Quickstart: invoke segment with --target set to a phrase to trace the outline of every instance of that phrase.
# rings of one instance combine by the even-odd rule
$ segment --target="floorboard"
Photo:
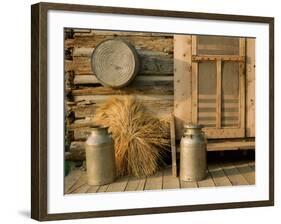
[[[176,189],[180,188],[179,178],[178,178],[174,176],[173,177],[172,171],[172,167],[167,167],[163,172],[163,189]]]
[[[126,176],[124,177],[118,178],[117,181],[114,182],[109,185],[106,191],[107,192],[120,192],[124,191],[127,185],[128,181],[128,177]]]
[[[144,190],[158,190],[162,189],[163,183],[163,171],[159,171],[157,172],[153,175],[148,177],[147,178]]]
[[[64,180],[65,180],[64,183],[65,189],[65,193],[69,193],[69,192],[73,186],[78,180],[81,176],[82,174],[81,170],[77,169],[73,170],[66,176]]]
[[[250,166],[246,163],[241,162],[238,162],[234,163],[235,167],[239,170],[240,174],[242,174],[247,181],[250,185],[254,185],[255,183],[255,174],[252,168],[250,168]]]
[[[231,182],[225,174],[223,170],[219,165],[215,164],[210,164],[208,167],[209,171],[215,185],[216,186],[232,186]]]
[[[206,178],[204,180],[198,181],[197,182],[199,188],[206,187],[214,187],[215,185],[213,180],[209,172],[208,171]]]
[[[231,163],[225,163],[221,165],[225,173],[229,179],[231,183],[233,186],[242,185],[247,185],[249,184],[246,179],[245,179],[243,175],[241,175],[238,169]]]
[[[213,163],[208,164],[208,173],[207,178],[201,181],[192,181],[190,182],[182,181],[177,177],[173,177],[171,166],[157,172],[153,176],[139,178],[126,176],[118,179],[114,183],[98,186],[91,186],[87,184],[87,177],[86,172],[78,169],[73,169],[65,179],[65,190],[66,194],[85,193],[115,192],[132,191],[154,190],[169,189],[192,188],[213,187],[245,185],[251,185],[255,184],[255,161],[239,161],[241,162]]]

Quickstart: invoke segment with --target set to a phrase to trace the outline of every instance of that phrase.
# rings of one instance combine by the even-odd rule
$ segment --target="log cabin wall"
[[[191,35],[179,35],[152,33],[128,32],[102,31],[83,29],[65,29],[65,111],[66,149],[67,153],[66,159],[75,160],[81,160],[85,158],[84,143],[89,133],[95,111],[99,104],[103,102],[111,96],[118,96],[124,94],[134,94],[138,100],[142,102],[147,109],[156,116],[161,117],[174,112],[176,120],[176,131],[177,139],[181,138],[182,123],[187,122],[201,122],[201,116],[206,111],[201,112],[200,103],[207,100],[219,101],[215,99],[200,99],[200,92],[217,89],[210,87],[211,81],[205,87],[200,84],[200,72],[204,67],[196,65],[196,60],[205,60],[203,55],[209,55],[213,53],[216,60],[213,73],[223,75],[225,66],[221,59],[226,55],[238,55],[232,59],[239,61],[241,56],[244,63],[242,67],[244,73],[245,83],[242,98],[236,102],[244,106],[239,110],[243,112],[243,138],[240,131],[227,134],[219,142],[225,141],[225,146],[214,142],[214,146],[208,144],[208,150],[246,149],[254,147],[254,140],[248,144],[242,143],[255,136],[255,39],[245,38],[240,43],[240,51],[236,52],[237,47],[234,42],[225,45],[225,48],[218,50],[215,44],[215,38],[209,44],[205,43],[197,46],[197,36]],[[137,50],[141,63],[140,70],[134,81],[129,86],[119,89],[112,89],[101,85],[93,73],[91,67],[91,55],[96,46],[102,41],[115,38],[123,39],[131,43]],[[223,118],[219,124],[217,117],[223,116],[219,112],[223,113],[224,101],[212,114],[214,125],[224,127]],[[224,91],[224,80],[217,79],[215,86],[222,85],[221,91]],[[206,67],[207,78],[212,72],[211,66],[205,63]],[[229,142],[229,138],[237,138],[234,143]],[[229,77],[228,83],[232,82],[233,77]],[[212,135],[212,139],[216,140],[216,135]],[[216,97],[220,97],[217,93]]]
[[[92,123],[91,118],[94,116],[96,107],[111,96],[116,96],[124,94],[134,94],[139,101],[143,103],[150,112],[159,117],[167,115],[171,113],[173,109],[174,92],[173,85],[173,35],[152,33],[101,31],[82,29],[65,29],[65,97],[66,101],[65,105],[66,121],[66,151],[70,150],[68,158],[74,160],[79,160],[85,156],[81,155],[83,144],[89,132],[89,128]],[[93,73],[91,67],[91,56],[94,49],[99,43],[105,40],[114,38],[123,39],[131,43],[137,50],[141,63],[140,70],[134,81],[129,86],[119,89],[112,89],[101,85]]]

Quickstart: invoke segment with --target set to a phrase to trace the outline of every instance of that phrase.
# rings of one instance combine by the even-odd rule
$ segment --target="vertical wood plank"
[[[216,128],[221,128],[221,109],[222,93],[221,95],[222,89],[222,64],[221,60],[217,60],[216,63],[216,67],[217,75],[216,79],[217,81],[216,98]]]
[[[174,35],[174,111],[176,130],[176,137],[178,140],[182,136],[183,128],[183,122],[191,122],[191,76],[192,78],[191,71],[191,62],[192,58],[191,53],[191,35]]]
[[[239,91],[240,98],[239,96],[239,112],[240,116],[239,117],[240,129],[245,130],[245,63],[241,62],[239,64],[239,84],[240,84],[239,89],[240,93]],[[239,41],[239,55],[241,56],[245,56],[245,38],[240,38]],[[245,131],[244,132],[245,134]]]
[[[175,127],[175,122],[173,112],[171,115],[170,127],[171,141],[171,149],[172,165],[172,174],[175,178],[177,175],[177,165],[176,158],[177,160],[176,155],[176,144]]]
[[[253,38],[247,38],[246,45],[246,97],[246,136],[249,137],[255,137],[255,39]]]
[[[198,62],[192,62],[192,75],[191,73],[192,79],[191,79],[192,81],[192,122],[196,124],[198,121]],[[197,36],[192,35],[192,55],[197,55]]]

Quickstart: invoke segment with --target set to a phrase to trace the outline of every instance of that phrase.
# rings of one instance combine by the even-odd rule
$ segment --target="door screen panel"
[[[245,133],[245,111],[245,74],[244,70],[245,62],[245,38],[198,36],[200,37],[193,36],[192,41],[192,121],[201,124],[205,126],[204,130],[208,138],[227,138],[244,137]]]
[[[197,39],[197,55],[239,55],[239,38],[227,37],[206,36],[198,36]]]
[[[198,123],[202,124],[206,127],[216,127],[216,90],[217,86],[216,77],[216,64],[213,62],[201,62],[203,63],[198,63]]]
[[[239,64],[235,62],[223,62],[222,65],[222,105],[221,107],[222,111],[221,113],[222,117],[222,121],[221,123],[222,127],[235,127],[239,128],[239,73]]]

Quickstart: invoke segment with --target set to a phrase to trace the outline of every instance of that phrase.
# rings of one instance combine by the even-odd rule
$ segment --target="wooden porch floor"
[[[173,177],[171,173],[171,168],[168,167],[156,173],[152,176],[140,178],[126,176],[118,179],[114,182],[110,184],[99,186],[91,186],[87,184],[87,180],[86,171],[82,171],[79,169],[72,170],[65,178],[65,194],[86,193],[113,192],[134,191],[155,190],[168,189],[191,188],[213,187],[226,186],[249,185],[255,185],[255,161],[243,161],[241,162],[210,163],[208,166],[208,174],[206,179],[198,182],[188,182],[180,181],[178,177]]]

